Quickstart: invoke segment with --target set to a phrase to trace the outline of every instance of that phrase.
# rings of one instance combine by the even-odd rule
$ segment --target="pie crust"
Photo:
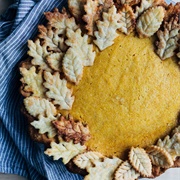
[[[25,97],[22,111],[25,115],[29,123],[29,130],[31,138],[36,141],[44,143],[47,147],[44,153],[49,156],[53,156],[54,160],[61,159],[71,172],[82,174],[86,180],[114,179],[125,180],[134,180],[140,177],[154,178],[160,175],[167,169],[173,167],[180,167],[180,126],[175,120],[163,129],[165,132],[155,144],[155,137],[150,144],[150,141],[144,142],[147,138],[133,144],[128,147],[124,146],[122,151],[118,151],[118,147],[122,144],[118,140],[118,133],[122,130],[115,127],[114,132],[108,129],[113,123],[117,125],[118,121],[110,121],[109,111],[111,114],[117,110],[106,109],[108,106],[101,104],[102,111],[110,122],[103,126],[99,124],[106,122],[98,119],[92,122],[84,120],[81,116],[76,116],[79,112],[78,103],[81,102],[78,98],[85,98],[86,94],[82,97],[83,90],[88,93],[92,86],[95,97],[97,93],[95,106],[100,102],[109,103],[108,98],[104,101],[98,99],[106,96],[101,96],[93,85],[91,85],[81,90],[82,84],[88,82],[91,78],[90,72],[97,72],[97,76],[102,77],[106,74],[114,74],[108,72],[107,64],[103,63],[102,58],[103,57],[119,60],[117,55],[121,48],[120,40],[136,42],[143,44],[148,47],[151,52],[145,51],[145,57],[148,52],[152,59],[158,59],[156,70],[162,71],[169,82],[168,85],[171,86],[171,79],[175,78],[179,72],[177,63],[179,55],[180,25],[180,13],[178,9],[180,3],[167,5],[163,0],[114,1],[110,0],[77,0],[73,1],[69,0],[68,5],[70,9],[63,8],[61,12],[57,9],[52,12],[45,12],[47,22],[46,26],[42,25],[38,26],[39,32],[35,40],[28,40],[28,59],[20,63],[21,83],[20,93]],[[173,108],[168,108],[167,112],[177,113],[180,102],[180,98],[175,96],[180,88],[178,81],[172,81],[176,83],[177,89],[169,88],[170,94],[174,100],[170,102]],[[121,146],[128,144],[129,136],[133,132],[128,128],[134,123],[129,121],[126,125],[124,137],[124,141]],[[131,60],[135,67],[139,63],[138,59],[138,55],[142,57],[142,53],[132,55]],[[125,77],[126,71],[130,72],[134,69],[126,70],[129,68],[126,63],[123,63],[120,74]],[[98,75],[98,71],[92,69],[98,69],[97,59],[106,67]],[[122,98],[116,95],[115,100],[122,105],[126,101]],[[96,136],[99,132],[103,137],[102,145],[98,145],[97,139],[101,136]],[[168,94],[158,95],[161,103],[163,101],[162,97],[168,99]],[[96,111],[96,107],[92,107],[86,106],[91,109],[88,116],[92,117],[90,113]],[[145,80],[151,76],[155,77],[157,73],[150,74],[144,75]],[[161,63],[160,58],[163,60],[165,68],[162,70],[159,68]],[[109,78],[114,79],[113,75],[103,79],[108,82]],[[170,120],[174,118],[170,114],[164,112],[165,116],[169,115]],[[146,132],[148,129],[148,122],[147,121],[144,127]],[[92,101],[86,101],[92,106],[94,98],[93,96]],[[86,105],[85,103],[80,106],[81,111]],[[133,88],[127,80],[127,87]],[[140,139],[137,133],[133,139]],[[123,59],[124,62],[130,60],[128,54],[127,59]],[[138,45],[134,44],[134,49],[138,49]],[[130,92],[132,99],[136,97]],[[171,129],[176,126],[171,133],[168,135]],[[96,78],[97,85],[101,83]],[[157,48],[155,55],[153,48]],[[169,123],[162,119],[162,123]],[[108,88],[113,89],[110,83]],[[97,126],[100,129],[91,129]],[[96,138],[96,141],[88,140],[91,139]],[[74,119],[69,113],[79,120]],[[104,89],[104,93],[110,92]],[[120,81],[119,86],[124,84]],[[108,135],[112,134],[108,140]],[[126,143],[125,136],[128,137]],[[96,153],[96,149],[101,151]],[[127,111],[126,115],[130,116]],[[129,55],[133,54],[129,51]],[[157,75],[161,75],[158,71]],[[85,78],[86,82],[82,82]],[[149,102],[152,98],[145,102]],[[134,115],[134,119],[138,117]],[[164,139],[163,135],[167,135]]]

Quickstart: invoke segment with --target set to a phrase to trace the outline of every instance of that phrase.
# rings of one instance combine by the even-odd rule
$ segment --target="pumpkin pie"
[[[24,97],[23,111],[28,120],[30,133],[33,140],[45,143],[47,147],[45,154],[52,156],[54,160],[62,159],[63,163],[67,165],[71,171],[83,174],[86,180],[109,180],[113,179],[120,180],[134,180],[140,177],[157,177],[168,168],[180,166],[180,132],[179,121],[180,99],[180,74],[178,62],[180,33],[179,16],[180,3],[167,5],[163,0],[83,0],[72,1],[68,0],[68,9],[63,8],[61,12],[57,9],[52,12],[45,12],[47,24],[38,26],[39,32],[35,40],[28,40],[28,59],[20,64],[21,81],[22,85],[20,89],[21,93]]]

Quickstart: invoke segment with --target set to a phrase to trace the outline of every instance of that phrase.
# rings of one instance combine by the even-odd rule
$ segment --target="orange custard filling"
[[[79,119],[88,124],[92,137],[86,144],[90,150],[98,151],[108,156],[116,155],[123,159],[125,151],[129,149],[131,146],[138,147],[136,146],[144,147],[155,143],[160,138],[164,136],[177,125],[177,118],[180,107],[180,72],[178,67],[174,60],[170,59],[163,61],[155,54],[153,42],[152,38],[139,39],[133,35],[127,36],[120,33],[114,44],[101,52],[98,52],[93,66],[84,68],[83,77],[78,86],[73,87],[74,91],[75,101],[73,105],[72,110],[67,112],[63,111],[60,113],[65,114],[70,113],[75,119]]]

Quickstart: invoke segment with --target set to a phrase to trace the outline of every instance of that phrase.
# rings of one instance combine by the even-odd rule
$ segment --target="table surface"
[[[171,169],[167,170],[167,172],[159,177],[153,180],[179,180],[180,178],[180,168],[176,169]],[[17,175],[1,174],[0,175],[0,180],[24,180],[26,179]],[[0,14],[3,13],[8,6],[9,4],[13,2],[13,0],[0,0]],[[176,2],[180,2],[180,0],[173,0]],[[142,179],[145,180],[149,180],[147,179]]]

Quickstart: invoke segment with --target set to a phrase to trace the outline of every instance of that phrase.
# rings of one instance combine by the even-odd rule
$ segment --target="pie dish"
[[[180,32],[179,18],[180,12],[180,3],[167,5],[163,0],[130,0],[126,1],[120,0],[115,1],[109,0],[77,0],[68,2],[68,9],[63,8],[61,12],[57,9],[52,12],[46,12],[45,16],[48,21],[46,25],[38,25],[39,33],[35,39],[28,41],[28,59],[20,64],[21,82],[21,93],[24,97],[24,104],[22,109],[28,120],[30,133],[33,140],[47,144],[46,155],[53,156],[54,160],[62,159],[63,163],[73,172],[83,174],[86,180],[103,179],[132,180],[141,177],[155,178],[169,168],[180,166],[180,128],[178,120],[178,115],[180,104],[180,73],[178,65]]]

